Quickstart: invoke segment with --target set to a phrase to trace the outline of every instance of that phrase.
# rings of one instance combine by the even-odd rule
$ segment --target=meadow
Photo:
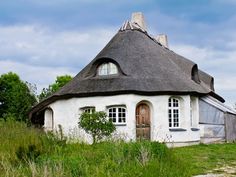
[[[69,144],[61,131],[56,136],[50,133],[46,133],[39,129],[31,128],[24,123],[9,121],[7,122],[0,122],[0,176],[9,177],[20,176],[43,177],[74,177],[83,176],[88,177],[93,176],[97,177],[104,176],[111,177],[116,176],[121,177],[134,176],[139,177],[143,176],[150,177],[186,177],[209,172],[219,166],[225,165],[234,166],[236,161],[236,144],[227,144],[199,145],[177,148],[167,148],[165,144],[161,143],[144,141],[127,143],[121,140],[117,141],[110,140],[92,145],[79,142]]]

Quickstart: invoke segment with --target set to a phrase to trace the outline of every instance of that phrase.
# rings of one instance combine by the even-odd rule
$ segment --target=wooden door
[[[137,140],[140,139],[150,140],[150,110],[148,105],[144,103],[140,103],[136,108],[136,138]]]

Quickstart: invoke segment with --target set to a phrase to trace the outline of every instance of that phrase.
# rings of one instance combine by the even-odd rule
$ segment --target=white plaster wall
[[[143,96],[131,94],[125,94],[127,95],[105,96],[90,97],[80,98],[73,98],[65,100],[59,100],[49,105],[53,109],[54,115],[54,128],[61,124],[65,133],[69,135],[71,134],[89,142],[91,142],[91,138],[85,134],[83,130],[78,130],[78,126],[79,116],[81,112],[80,108],[88,106],[94,106],[97,111],[106,111],[107,106],[116,105],[125,105],[127,109],[126,126],[116,126],[117,129],[116,136],[123,138],[127,140],[136,140],[136,122],[135,113],[136,107],[141,101],[145,102],[150,106],[151,114],[151,141],[172,142],[192,142],[200,140],[200,131],[191,131],[190,112],[190,95],[186,95],[176,97],[182,99],[182,106],[180,118],[180,128],[187,130],[185,131],[170,132],[168,125],[168,100],[171,95],[153,96]],[[198,111],[193,111],[196,113],[195,118],[198,119]]]

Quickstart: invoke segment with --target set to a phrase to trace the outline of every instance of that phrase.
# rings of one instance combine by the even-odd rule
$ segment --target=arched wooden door
[[[137,140],[140,139],[150,140],[150,109],[148,105],[144,103],[140,103],[136,108],[136,138]]]

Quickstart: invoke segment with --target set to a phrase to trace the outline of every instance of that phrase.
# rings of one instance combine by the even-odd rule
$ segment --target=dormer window
[[[98,75],[100,76],[113,75],[118,74],[118,70],[117,66],[113,63],[109,62],[105,63],[102,63],[98,68]]]
[[[198,73],[198,66],[195,64],[192,69],[191,74],[191,79],[197,83],[200,83],[200,81]]]

